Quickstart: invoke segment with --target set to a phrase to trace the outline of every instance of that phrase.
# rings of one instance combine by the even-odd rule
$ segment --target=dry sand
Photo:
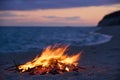
[[[105,27],[98,31],[97,32],[109,35],[112,35],[113,37],[110,41],[106,43],[89,46],[80,47],[76,46],[72,46],[72,50],[74,51],[78,51],[83,50],[83,53],[79,62],[79,65],[87,68],[84,70],[78,73],[79,72],[73,72],[55,75],[49,75],[51,74],[43,75],[30,75],[26,73],[21,74],[17,72],[13,72],[5,70],[5,68],[6,68],[13,65],[13,60],[18,63],[20,64],[33,59],[37,54],[41,52],[41,51],[20,52],[18,53],[8,53],[4,54],[0,53],[0,80],[120,80],[120,45],[120,26],[118,27]]]

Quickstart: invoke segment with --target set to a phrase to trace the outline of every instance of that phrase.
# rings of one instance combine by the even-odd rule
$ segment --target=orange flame
[[[49,67],[56,67],[52,64],[56,64],[57,61],[57,67],[59,67],[59,69],[63,69],[63,68],[67,71],[69,72],[70,71],[69,67],[66,67],[61,64],[68,65],[72,65],[76,66],[79,64],[77,63],[79,59],[81,53],[79,53],[75,55],[69,56],[66,54],[65,55],[66,50],[67,52],[68,46],[57,47],[57,45],[52,46],[54,47],[50,46],[49,46],[44,50],[43,50],[42,54],[38,56],[34,59],[33,60],[26,63],[22,65],[18,66],[19,67],[17,68],[23,72],[28,71],[26,70],[31,69],[37,67],[38,66],[47,67],[51,66]]]

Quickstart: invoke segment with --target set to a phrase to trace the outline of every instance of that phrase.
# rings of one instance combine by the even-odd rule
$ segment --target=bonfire
[[[85,69],[81,67],[78,67],[78,62],[80,58],[81,52],[78,53],[73,55],[69,55],[67,54],[68,48],[70,46],[61,46],[55,45],[53,46],[49,46],[43,50],[41,54],[35,57],[33,60],[21,65],[17,66],[17,70],[21,73],[28,72],[31,74],[41,74],[39,75],[48,74],[61,74],[65,72],[68,72],[77,71],[80,69],[78,68]]]

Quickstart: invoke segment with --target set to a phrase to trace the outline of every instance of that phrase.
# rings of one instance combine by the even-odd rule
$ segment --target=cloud
[[[120,2],[120,0],[0,0],[0,6],[1,4],[0,8],[1,12],[3,10],[29,10],[44,9],[51,9],[62,8],[66,8],[79,7],[94,6],[106,5],[115,4],[119,4]]]
[[[9,13],[0,13],[0,17],[9,17],[16,16],[16,15]]]
[[[41,17],[49,19],[53,19],[60,20],[58,19],[70,20],[79,20],[81,18],[78,16],[68,17],[64,17],[52,16],[43,16]]]
[[[66,20],[79,20],[81,18],[76,16],[74,17],[66,17]]]
[[[0,17],[19,17],[17,16],[21,17],[24,17],[24,15],[18,15],[8,12],[2,12],[1,14],[0,12]]]
[[[49,19],[55,18],[59,18],[61,17],[53,16],[41,16],[44,18],[51,18]]]

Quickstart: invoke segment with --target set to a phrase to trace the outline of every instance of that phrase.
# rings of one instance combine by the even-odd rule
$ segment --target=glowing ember
[[[58,73],[69,72],[74,70],[77,69],[78,61],[81,53],[76,53],[78,54],[69,56],[66,54],[65,53],[68,48],[68,46],[62,46],[58,47],[58,45],[53,45],[55,46],[49,46],[44,50],[43,50],[42,54],[38,56],[34,59],[33,60],[26,63],[22,65],[18,66],[18,68],[20,71],[21,72],[25,72],[29,71],[34,74],[41,74],[54,73],[52,74],[56,73],[54,74]]]

